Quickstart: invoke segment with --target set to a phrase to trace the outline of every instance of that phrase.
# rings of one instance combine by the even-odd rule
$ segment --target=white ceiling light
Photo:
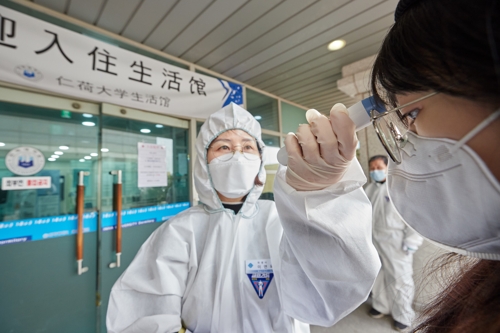
[[[335,51],[341,49],[346,45],[346,41],[344,40],[339,39],[339,40],[332,41],[328,46],[328,49],[331,51]]]
[[[5,143],[1,142],[0,143],[0,147],[6,146],[5,145]]]
[[[92,114],[88,114],[84,113],[83,116],[83,117],[87,118],[91,118],[94,116]]]
[[[96,125],[95,124],[94,122],[90,122],[84,121],[86,122],[82,122],[82,125],[91,127]]]
[[[67,150],[70,148],[67,146],[59,146],[59,149],[63,150]]]
[[[145,133],[146,134],[151,132],[151,130],[149,129],[141,129],[140,131],[141,133]]]
[[[85,156],[84,159],[89,160],[91,159],[91,156]]]
[[[48,161],[56,161],[56,159],[54,158],[48,158]]]
[[[56,159],[60,157],[59,155],[51,155],[51,158],[56,158]]]
[[[253,117],[257,120],[261,120],[262,118],[262,116],[258,115],[257,115]]]
[[[163,128],[164,126],[165,125],[158,124],[154,125],[157,127],[155,128]]]
[[[82,162],[85,162],[85,159],[81,159],[78,161]]]
[[[57,155],[62,155],[65,154],[61,151],[55,151],[54,154]]]
[[[96,157],[97,155],[98,157],[98,153],[91,153],[90,156]]]
[[[107,148],[101,148],[101,152],[109,152],[109,149]]]

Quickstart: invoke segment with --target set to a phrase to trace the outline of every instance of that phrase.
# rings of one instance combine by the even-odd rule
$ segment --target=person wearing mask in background
[[[412,330],[421,333],[487,333],[500,332],[500,81],[500,2],[496,0],[400,0],[395,11],[395,23],[389,31],[376,58],[371,76],[372,94],[379,104],[388,106],[387,113],[372,112],[372,121],[390,157],[387,180],[389,197],[397,212],[412,229],[431,242],[455,254],[448,255],[443,266],[437,268],[447,278],[446,286],[426,308]],[[285,140],[288,156],[305,161],[294,166],[289,163],[287,181],[294,182],[298,179],[309,182],[336,178],[335,165],[342,165],[342,161],[327,167],[321,156],[329,151],[321,149],[330,145],[341,149],[336,127],[314,128],[314,135],[288,135]],[[332,111],[346,110],[343,105],[335,104]],[[332,127],[335,121],[330,114]],[[340,135],[350,135],[347,130]]]
[[[359,164],[354,159],[356,139],[353,135],[342,138],[343,149],[329,152],[325,157],[343,160],[328,188],[320,191],[298,192],[286,183],[283,170],[278,174],[275,186],[276,206],[273,201],[259,200],[266,177],[263,158],[265,146],[261,138],[261,126],[250,113],[235,104],[231,104],[209,116],[201,128],[196,143],[197,154],[194,175],[195,185],[202,203],[177,215],[157,229],[143,245],[133,261],[112,288],[107,317],[108,333],[127,332],[222,332],[288,332],[302,333],[309,332],[309,324],[331,326],[366,300],[380,267],[377,253],[371,241],[371,206],[361,187],[366,180]],[[353,124],[346,114],[339,114],[338,128],[351,128]]]
[[[374,318],[381,318],[385,315],[393,315],[395,330],[404,331],[412,322],[414,315],[412,304],[414,293],[413,271],[412,267],[413,261],[413,254],[422,243],[423,239],[415,232],[408,227],[395,210],[389,198],[386,181],[388,158],[382,155],[376,155],[369,159],[370,178],[374,181],[364,189],[372,204],[373,216],[373,242],[378,252],[382,262],[382,268],[372,290],[372,307],[368,314]]]

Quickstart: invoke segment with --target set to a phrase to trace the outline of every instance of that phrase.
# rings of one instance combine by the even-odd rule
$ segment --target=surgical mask
[[[408,141],[402,149],[402,163],[398,165],[390,160],[388,183],[389,196],[397,211],[407,224],[421,235],[437,245],[450,251],[483,259],[500,260],[500,184],[481,159],[466,143],[500,115],[500,109],[486,119],[459,141],[449,139],[427,138],[408,132]]]
[[[381,182],[385,180],[386,178],[386,174],[385,170],[372,170],[374,171],[370,171],[370,175],[371,179],[372,179],[377,182]]]
[[[244,196],[250,192],[254,185],[256,177],[260,170],[261,164],[261,160],[259,156],[245,153],[238,152],[223,155],[212,160],[211,161],[208,166],[214,188],[221,194],[228,198],[236,198]]]

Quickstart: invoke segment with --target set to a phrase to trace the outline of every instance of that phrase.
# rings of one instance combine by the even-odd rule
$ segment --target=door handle
[[[83,225],[84,199],[84,188],[85,190],[84,181],[84,176],[89,176],[90,172],[82,171],[78,171],[78,180],[76,200],[77,226],[77,232],[76,253],[78,269],[78,276],[88,271],[88,267],[83,267],[83,232],[84,234]]]
[[[122,251],[121,246],[122,248],[122,186],[122,170],[114,170],[109,173],[117,176],[117,182],[113,184],[113,206],[116,213],[116,262],[109,263],[109,268],[120,267],[120,262]]]

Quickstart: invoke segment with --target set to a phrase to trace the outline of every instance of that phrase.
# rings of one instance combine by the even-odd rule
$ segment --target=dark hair
[[[396,106],[395,95],[400,93],[435,91],[493,105],[500,106],[500,4],[495,0],[421,0],[416,2],[400,16],[387,35],[374,64],[371,83],[372,92],[377,101]]]
[[[373,156],[369,159],[368,164],[369,164],[373,161],[380,159],[383,160],[384,163],[387,167],[388,163],[388,160],[387,156],[381,155],[377,155]]]
[[[443,283],[443,292],[432,301],[420,315],[422,322],[413,329],[412,333],[463,333],[467,332],[482,333],[495,333],[500,332],[500,261],[482,260],[451,253],[447,254],[436,260],[427,269],[428,282],[434,284],[438,281]]]

